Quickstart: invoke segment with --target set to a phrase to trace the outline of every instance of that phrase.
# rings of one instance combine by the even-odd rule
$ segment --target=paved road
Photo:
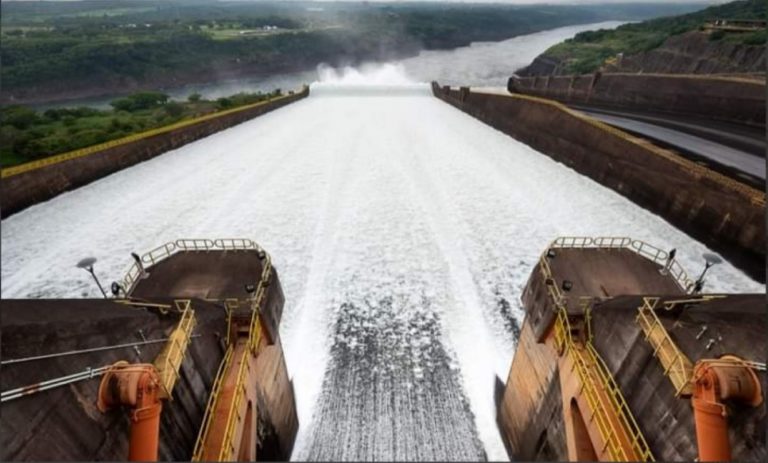
[[[587,114],[611,125],[664,143],[694,155],[734,169],[740,173],[766,181],[766,168],[765,159],[742,150],[736,149],[717,142],[669,128],[625,117],[590,111],[582,111]]]

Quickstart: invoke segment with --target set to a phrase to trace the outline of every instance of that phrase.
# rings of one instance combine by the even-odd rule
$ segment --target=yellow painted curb
[[[3,168],[0,174],[0,178],[6,178],[35,170],[66,161],[86,156],[111,148],[173,131],[178,129],[223,116],[251,109],[288,98],[294,97],[306,90],[302,91],[293,95],[286,95],[240,107],[209,114],[195,118],[181,121],[173,124],[130,135],[125,137],[113,140],[38,160],[7,168]]]

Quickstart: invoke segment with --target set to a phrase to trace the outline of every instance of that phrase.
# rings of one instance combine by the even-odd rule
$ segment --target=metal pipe
[[[71,355],[115,349],[132,347],[142,345],[158,343],[167,341],[171,338],[164,338],[162,339],[150,340],[100,347],[69,351],[60,353],[48,354],[37,356],[0,361],[0,365],[6,365],[59,357]],[[201,336],[200,333],[192,336],[189,338],[195,338]]]
[[[110,366],[106,366],[94,369],[89,367],[85,371],[52,379],[26,386],[2,392],[0,395],[0,402],[5,402],[29,395],[77,382],[90,379],[104,374]]]
[[[120,361],[111,366],[102,379],[99,388],[97,402],[97,408],[103,412],[116,408],[126,407],[130,409],[129,415],[131,423],[128,460],[133,461],[156,461],[158,457],[160,419],[162,404],[159,394],[162,387],[159,375],[153,364],[131,364],[125,361]]]
[[[755,407],[763,403],[760,381],[750,363],[735,356],[725,355],[717,360],[699,360],[694,368],[692,380],[694,387],[692,399],[699,456],[699,461],[731,461],[731,450],[729,438],[727,410],[723,402],[730,400]]]
[[[698,449],[699,461],[703,462],[714,461],[731,461],[731,454],[726,411],[723,405],[709,402],[695,397],[691,399],[694,411],[695,425]]]

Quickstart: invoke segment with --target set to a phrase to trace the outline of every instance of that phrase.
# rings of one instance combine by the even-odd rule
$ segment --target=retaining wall
[[[694,116],[755,126],[766,126],[766,81],[740,77],[666,74],[598,74],[571,76],[511,77],[508,82],[509,92],[544,97],[571,104],[582,104],[645,111],[657,111]]]
[[[508,95],[472,92],[466,87],[456,90],[433,83],[433,93],[442,100],[623,195],[639,205],[657,214],[719,252],[734,264],[759,280],[765,279],[765,194],[652,144],[569,109],[554,101],[523,95]]]
[[[251,119],[308,96],[309,88],[305,87],[302,91],[256,104],[212,114],[82,149],[2,170],[2,207],[0,215],[4,218],[25,208],[50,199],[62,193],[79,187],[115,172]]]

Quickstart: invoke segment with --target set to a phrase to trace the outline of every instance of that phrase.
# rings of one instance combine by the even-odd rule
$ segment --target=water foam
[[[333,68],[326,65],[320,65],[317,70],[319,79],[311,85],[310,93],[314,96],[407,96],[419,95],[426,96],[430,95],[429,85],[425,83],[416,81],[409,77],[402,64],[392,63],[376,64],[372,63],[354,67]]]

